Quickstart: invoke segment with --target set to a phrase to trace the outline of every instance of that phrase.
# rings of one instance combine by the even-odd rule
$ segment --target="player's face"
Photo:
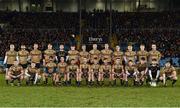
[[[14,50],[15,46],[13,44],[11,45],[10,46],[10,50]]]
[[[71,50],[75,50],[75,46],[71,46]]]
[[[49,61],[52,62],[53,62],[53,58],[49,58]]]
[[[60,60],[62,62],[64,62],[64,57],[61,57]]]
[[[154,43],[152,46],[152,50],[156,50],[156,45]]]
[[[104,64],[105,65],[109,64],[108,63],[105,59]]]
[[[97,49],[97,44],[93,44],[93,49]]]
[[[48,46],[48,49],[52,49],[52,45],[50,43]]]
[[[25,45],[21,45],[21,49],[24,50],[25,50],[26,46],[25,48]]]
[[[157,61],[154,61],[153,59],[152,64],[157,64]]]
[[[31,67],[34,68],[35,68],[36,64],[35,63],[31,63]]]
[[[109,45],[107,44],[105,44],[105,49],[109,49]]]
[[[143,64],[146,62],[144,60],[140,60],[140,63]]]
[[[116,64],[120,64],[120,60],[118,58],[116,61]]]
[[[83,60],[83,63],[87,63],[87,59],[85,57]]]
[[[169,62],[165,64],[166,67],[170,67],[170,63]]]
[[[116,46],[116,51],[120,51],[120,47],[118,46]]]
[[[94,64],[98,64],[98,61],[96,60],[95,59]]]
[[[17,66],[18,66],[19,62],[18,64],[18,61],[14,61],[14,65]]]
[[[60,47],[60,50],[62,50],[64,49],[64,45],[60,45],[59,49]]]
[[[71,64],[75,64],[75,60],[71,60]]]
[[[128,50],[131,51],[132,51],[132,46],[128,46]]]
[[[34,44],[34,49],[38,49],[38,44]]]
[[[86,46],[84,44],[82,47],[83,52],[84,51],[86,51]]]
[[[144,44],[143,46],[142,44],[140,47],[140,50],[144,50],[145,48]]]
[[[128,63],[130,67],[131,66],[133,65],[133,62],[130,62]]]

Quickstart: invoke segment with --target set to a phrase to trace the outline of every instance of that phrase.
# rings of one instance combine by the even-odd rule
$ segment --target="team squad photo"
[[[15,47],[12,43],[10,46],[10,50],[6,52],[5,56],[4,65],[6,65],[6,72],[5,79],[7,84],[14,86],[15,81],[17,80],[17,86],[20,86],[22,81],[25,80],[27,85],[44,84],[46,85],[48,83],[48,79],[51,79],[54,86],[64,85],[65,86],[70,86],[72,83],[72,79],[74,79],[77,86],[82,86],[82,80],[85,80],[85,85],[89,86],[96,85],[101,87],[104,83],[105,78],[109,82],[109,86],[114,86],[119,85],[127,87],[131,85],[136,86],[141,86],[145,83],[146,85],[155,86],[159,83],[163,83],[163,86],[167,86],[166,80],[173,81],[171,86],[175,86],[177,79],[176,72],[175,68],[171,65],[171,61],[167,61],[160,71],[159,61],[161,58],[161,54],[156,48],[156,44],[152,44],[152,50],[148,52],[145,49],[145,45],[141,44],[140,47],[140,51],[136,52],[132,50],[134,48],[129,44],[125,53],[120,50],[120,46],[116,46],[114,52],[110,49],[108,44],[105,44],[103,49],[101,51],[97,49],[97,44],[93,44],[93,49],[88,52],[86,49],[86,45],[82,45],[82,50],[78,51],[75,46],[71,46],[69,51],[64,51],[64,45],[59,45],[59,51],[53,50],[52,44],[48,44],[46,50],[42,51],[38,50],[38,44],[34,44],[32,52],[27,51],[25,45],[21,45],[20,51],[14,51]],[[131,78],[133,80],[132,84],[128,83]],[[120,81],[120,84],[117,84],[116,81]]]
[[[180,107],[180,15],[180,0],[0,0],[0,107],[79,107]]]

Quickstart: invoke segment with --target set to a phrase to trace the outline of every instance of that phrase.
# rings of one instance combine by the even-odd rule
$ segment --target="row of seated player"
[[[171,64],[168,60],[160,73],[160,68],[156,59],[152,59],[151,65],[147,65],[144,57],[141,58],[140,62],[136,65],[134,65],[132,60],[129,60],[127,64],[121,64],[120,59],[116,59],[113,65],[108,64],[107,60],[106,62],[105,60],[103,64],[99,65],[97,61],[94,61],[92,65],[88,63],[86,58],[83,59],[81,64],[79,66],[76,62],[75,59],[72,59],[69,64],[66,63],[64,57],[61,57],[60,61],[57,66],[53,61],[53,57],[51,55],[49,63],[47,63],[44,67],[44,69],[42,73],[39,68],[37,68],[35,63],[31,63],[31,65],[26,68],[24,68],[20,65],[19,65],[18,61],[14,61],[13,64],[8,70],[6,74],[6,83],[9,84],[9,80],[12,87],[17,79],[17,85],[20,86],[23,80],[26,80],[26,85],[34,84],[40,84],[40,80],[41,81],[46,85],[48,84],[48,79],[52,77],[52,81],[53,85],[57,86],[62,85],[68,86],[72,85],[72,80],[76,80],[75,81],[78,87],[82,85],[82,81],[85,80],[87,86],[92,86],[96,84],[99,86],[103,86],[105,81],[107,80],[111,86],[119,85],[124,86],[128,86],[132,85],[137,86],[143,86],[145,81],[147,85],[155,86],[159,85],[159,82],[162,82],[163,86],[167,86],[167,80],[168,80],[172,81],[172,85],[173,87],[178,78],[176,74],[176,70]],[[117,81],[120,81],[120,84],[117,84]],[[133,83],[131,81],[132,79]]]

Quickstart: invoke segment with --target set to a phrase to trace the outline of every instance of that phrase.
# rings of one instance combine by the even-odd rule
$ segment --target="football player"
[[[175,68],[173,67],[169,61],[167,62],[166,63],[162,70],[162,74],[160,78],[161,81],[162,79],[164,86],[167,86],[166,80],[171,80],[172,81],[172,85],[173,87],[176,82],[178,78],[177,77]]]
[[[159,60],[161,59],[161,54],[157,49],[157,48],[156,44],[152,44],[152,49],[153,50],[149,51],[149,63],[152,63],[152,59],[156,59],[159,64]]]
[[[15,48],[14,44],[11,44],[10,46],[10,50],[6,52],[4,62],[3,64],[6,65],[6,73],[5,77],[6,81],[6,84],[8,84],[8,78],[9,80],[8,75],[8,71],[10,67],[14,64],[14,61],[18,61],[18,54],[15,50]]]
[[[23,81],[24,70],[23,72],[23,68],[21,65],[20,66],[18,61],[14,61],[12,66],[9,68],[8,73],[8,78],[10,81],[11,86],[14,86],[14,81],[17,80],[18,80],[17,86],[20,86],[21,84],[22,79]]]

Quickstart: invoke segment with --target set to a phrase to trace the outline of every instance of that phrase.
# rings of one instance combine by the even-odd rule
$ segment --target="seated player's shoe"
[[[10,83],[11,86],[14,86],[14,83]]]
[[[6,82],[7,86],[9,83],[7,79]]]
[[[21,86],[21,83],[17,83],[17,86]]]

